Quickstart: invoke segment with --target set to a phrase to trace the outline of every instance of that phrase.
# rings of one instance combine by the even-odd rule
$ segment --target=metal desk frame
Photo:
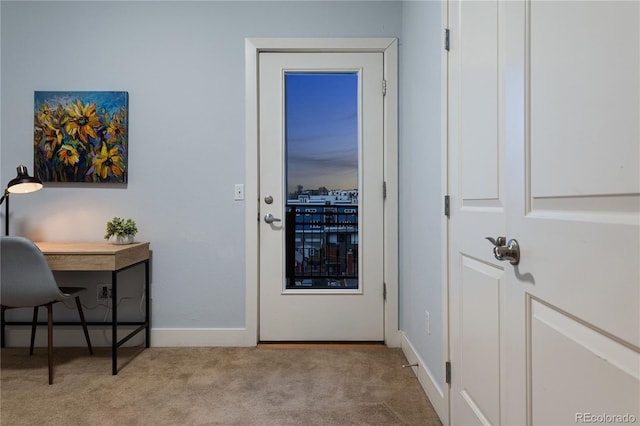
[[[150,348],[150,263],[149,242],[134,243],[129,245],[115,245],[107,243],[79,243],[35,242],[43,253],[53,271],[111,271],[112,297],[112,318],[110,322],[86,322],[90,326],[112,326],[112,375],[117,375],[118,371],[117,360],[117,349],[141,331],[145,329],[145,347]],[[118,273],[141,265],[145,266],[145,320],[140,322],[119,322],[117,318]],[[138,327],[118,341],[117,331],[119,325],[137,325]],[[2,325],[3,348],[4,344],[5,325],[31,325],[31,322],[7,322]],[[54,322],[54,325],[79,325],[79,322]],[[43,321],[38,325],[45,325]]]

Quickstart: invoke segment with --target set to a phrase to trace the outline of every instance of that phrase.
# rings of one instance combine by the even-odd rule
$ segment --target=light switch
[[[234,199],[237,200],[244,200],[244,184],[235,184],[234,193]]]

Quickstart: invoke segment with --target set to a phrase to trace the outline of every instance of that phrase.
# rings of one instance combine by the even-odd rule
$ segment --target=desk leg
[[[112,375],[117,375],[117,350],[118,346],[117,327],[117,303],[118,299],[117,292],[117,272],[113,270],[112,275]]]
[[[150,347],[150,331],[151,327],[150,320],[150,278],[149,274],[150,270],[149,261],[148,258],[145,262],[145,295],[146,293],[145,302],[145,320],[146,326],[145,345],[146,349]]]
[[[6,344],[5,339],[5,312],[7,308],[3,305],[0,309],[1,309],[1,317],[0,321],[1,325],[1,347],[4,348]]]

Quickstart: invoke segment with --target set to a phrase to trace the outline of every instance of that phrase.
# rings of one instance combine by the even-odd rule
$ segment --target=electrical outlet
[[[98,284],[97,289],[97,300],[100,301],[104,300],[108,300],[112,298],[112,286],[108,284]]]
[[[234,189],[234,200],[244,200],[244,184],[235,184]]]
[[[429,336],[430,334],[430,315],[429,311],[425,311],[425,331],[426,331]]]

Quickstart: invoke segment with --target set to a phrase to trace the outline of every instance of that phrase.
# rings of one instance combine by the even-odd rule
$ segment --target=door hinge
[[[382,80],[382,92],[383,96],[386,96],[387,88],[387,84],[386,80]]]
[[[383,300],[387,301],[386,300],[387,294],[387,289],[386,284],[387,283],[383,282]]]
[[[447,27],[445,30],[445,34],[444,47],[446,51],[449,51],[450,49],[450,31]]]
[[[449,361],[448,360],[445,364],[445,380],[447,384],[451,384],[451,362]]]
[[[449,195],[445,195],[444,198],[444,213],[447,218],[450,218],[450,197]]]
[[[383,199],[386,199],[387,195],[387,188],[386,181],[383,181],[383,189],[382,187],[383,195]]]

